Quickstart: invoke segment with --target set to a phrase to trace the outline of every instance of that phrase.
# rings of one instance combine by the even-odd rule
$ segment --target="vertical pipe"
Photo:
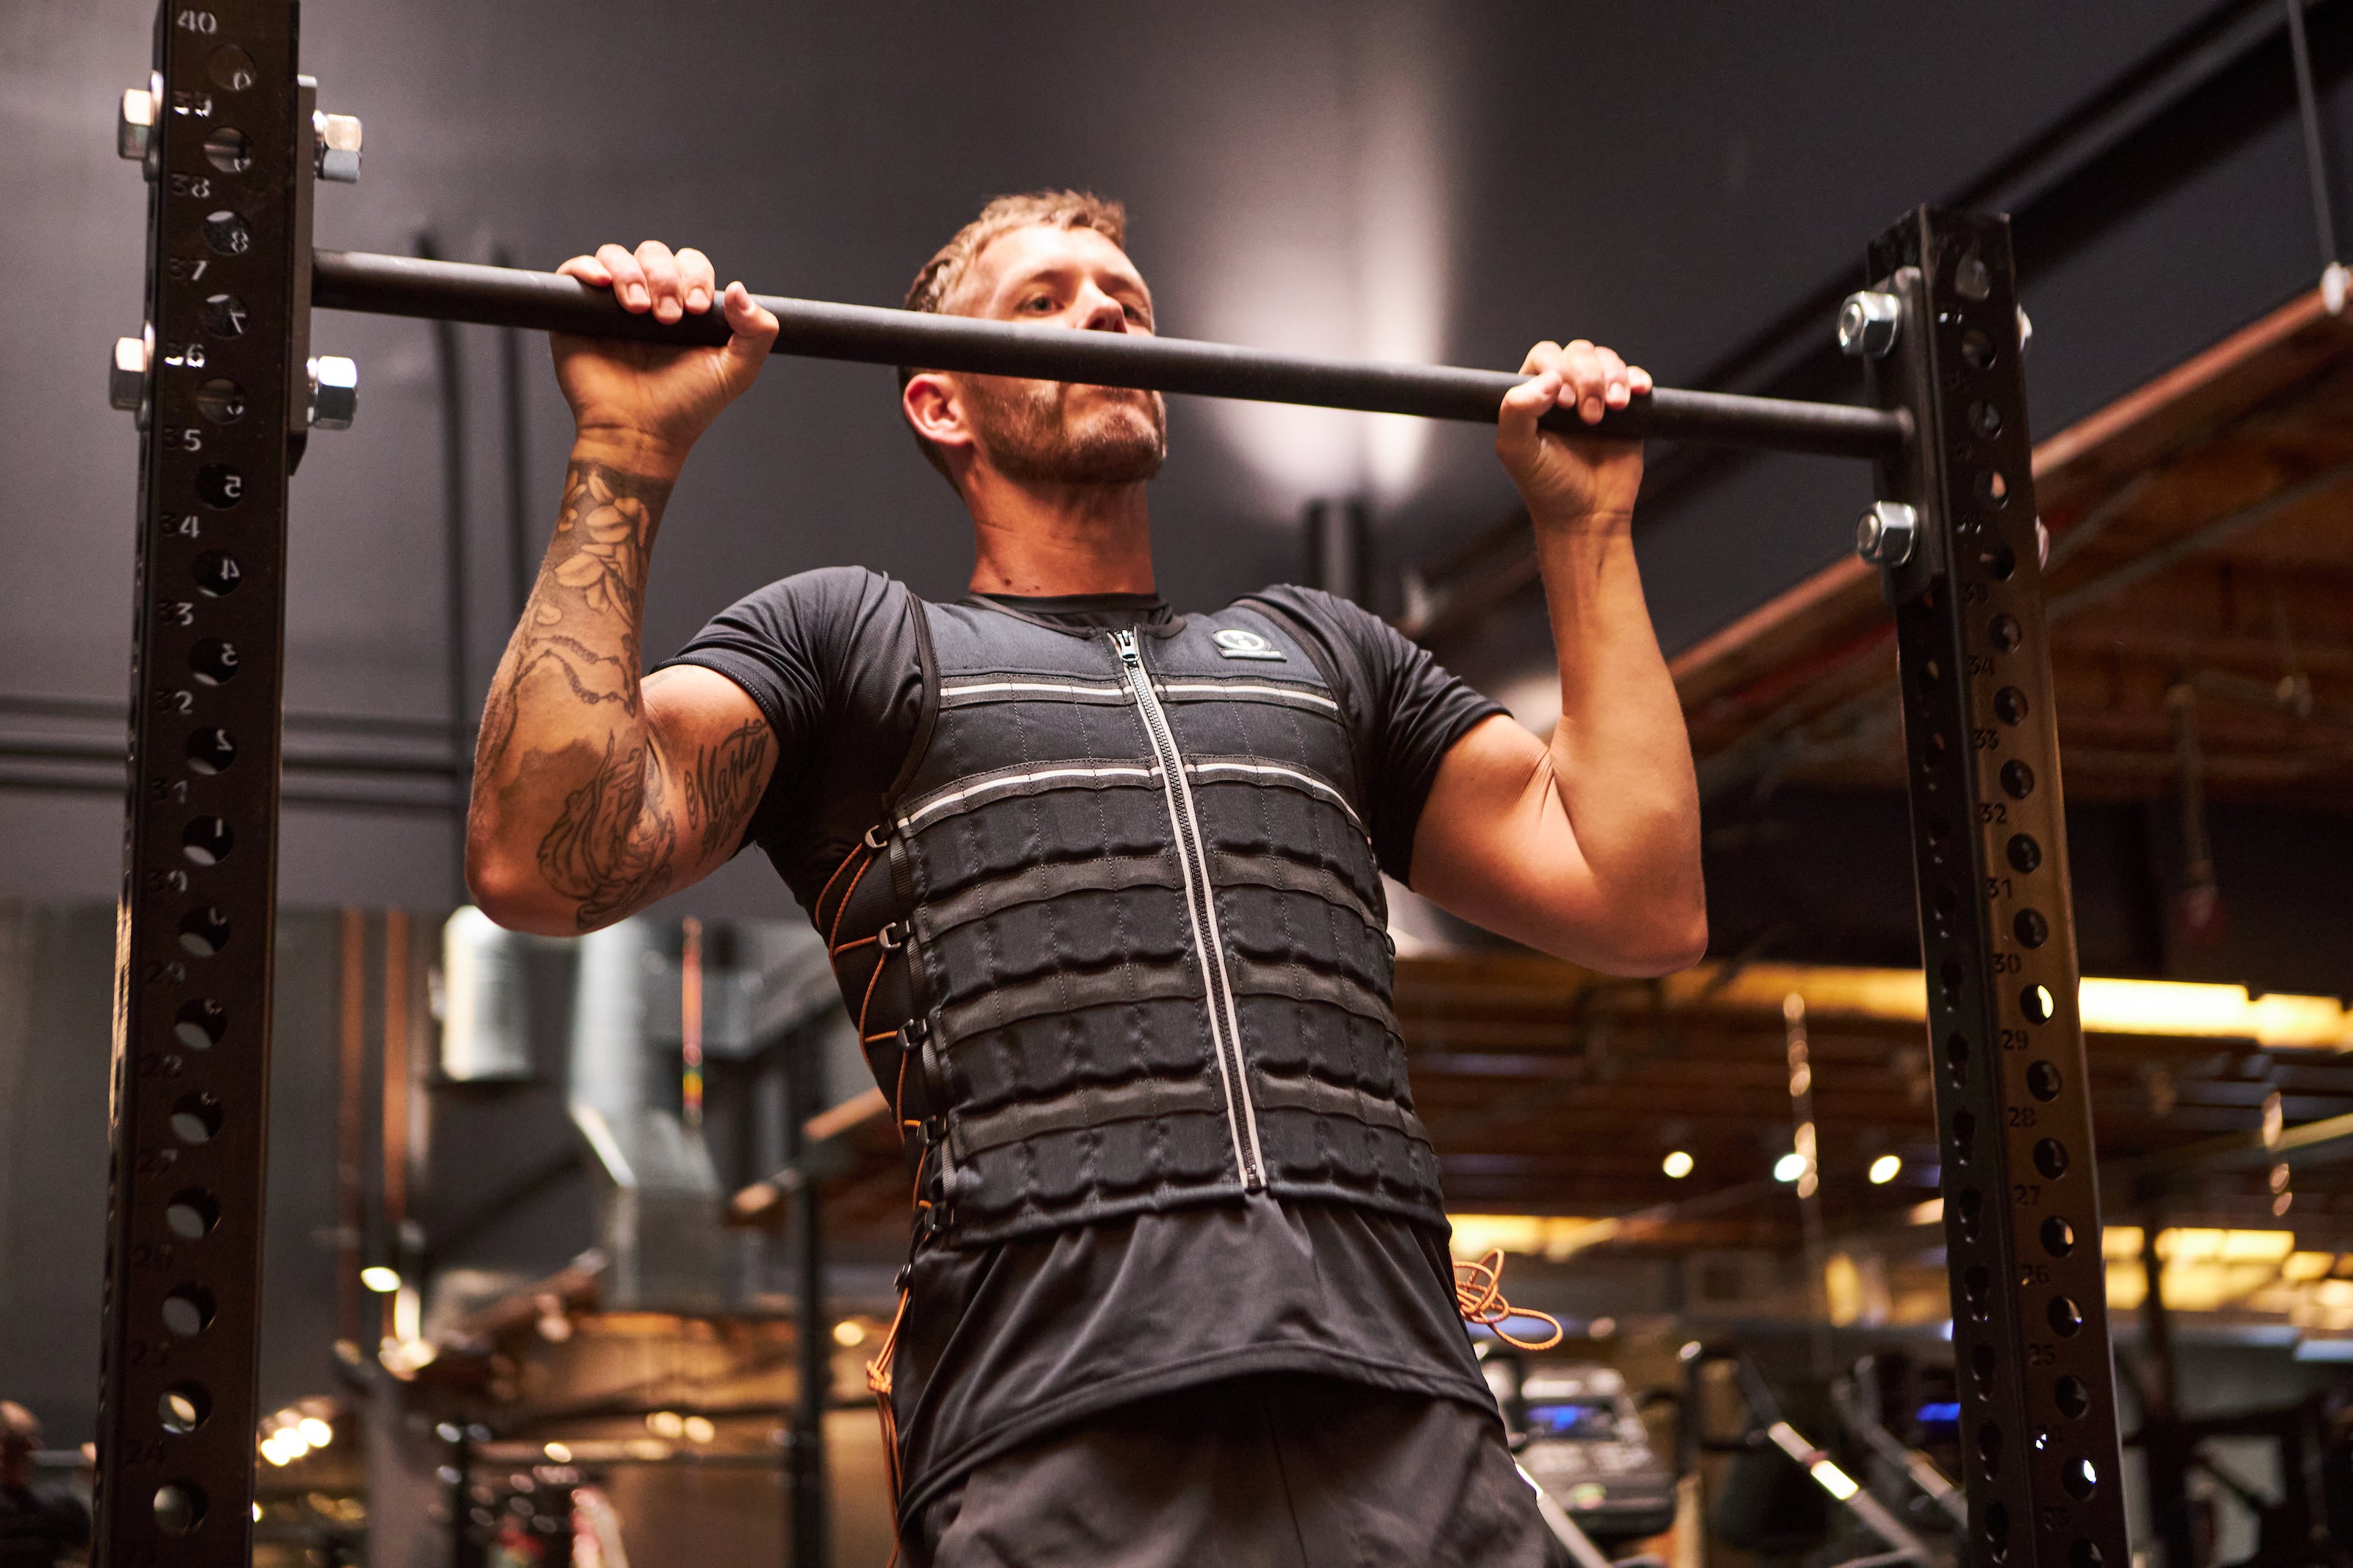
[[[365,917],[358,909],[345,908],[341,911],[340,927],[337,1150],[337,1354],[353,1363],[368,1349],[364,1340],[364,1295],[358,1276],[364,1260],[364,1193],[365,1066]]]
[[[464,369],[457,324],[448,321],[435,321],[433,330],[442,423],[448,704],[452,760],[461,784],[470,786],[472,720],[467,652],[469,616],[467,594],[466,430]],[[453,814],[456,829],[456,901],[463,903],[467,897],[463,876],[466,818],[462,808]],[[440,259],[431,233],[420,232],[416,238],[415,252],[426,260]],[[470,791],[469,787],[459,790],[461,802]]]
[[[518,329],[507,328],[500,331],[499,345],[504,443],[508,563],[512,617],[521,620],[533,580],[530,566],[529,467],[527,406],[522,358],[522,335]],[[512,265],[511,255],[501,246],[493,250],[492,262],[502,267]]]
[[[2312,208],[2324,269],[2336,267],[2338,256],[2316,89],[2304,16],[2306,0],[2284,0],[2294,61]]]
[[[826,1568],[828,1559],[823,1420],[830,1382],[830,1338],[822,1299],[822,1247],[818,1182],[804,1178],[793,1194],[793,1262],[797,1328],[797,1392],[787,1453],[792,1527],[791,1568]],[[819,1110],[818,1042],[805,1039],[787,1048],[787,1147],[791,1161],[802,1163],[809,1144],[803,1125]]]
[[[381,1140],[383,1204],[388,1260],[402,1280],[399,1293],[385,1299],[395,1315],[387,1337],[399,1337],[399,1295],[404,1295],[417,1284],[409,1279],[408,1233],[410,1077],[407,924],[406,911],[395,908],[385,914]]]

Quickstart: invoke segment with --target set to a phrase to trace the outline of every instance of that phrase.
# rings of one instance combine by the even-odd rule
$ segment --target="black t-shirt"
[[[1494,1408],[1456,1313],[1446,1238],[1407,1220],[1344,1205],[1284,1203],[1256,1194],[1237,1204],[1196,1206],[974,1248],[927,1248],[913,1263],[912,1296],[894,1367],[908,1518],[968,1467],[1058,1426],[1131,1400],[1240,1373],[1305,1371]],[[919,726],[923,679],[903,584],[859,567],[807,572],[760,589],[716,616],[671,662],[705,666],[734,680],[758,705],[776,736],[779,762],[747,829],[807,910],[860,836],[877,822]],[[1374,847],[1384,872],[1406,880],[1418,819],[1443,755],[1472,726],[1500,710],[1375,616],[1318,591],[1277,586],[1262,594],[1300,625],[1335,675],[1362,772]],[[1166,623],[1172,612],[1151,595],[987,599],[1059,624],[1093,627]]]

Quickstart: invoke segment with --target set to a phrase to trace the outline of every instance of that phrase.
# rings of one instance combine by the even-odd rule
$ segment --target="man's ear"
[[[902,411],[908,422],[919,436],[943,448],[970,447],[976,439],[967,421],[962,389],[946,374],[928,372],[913,376],[902,390]]]

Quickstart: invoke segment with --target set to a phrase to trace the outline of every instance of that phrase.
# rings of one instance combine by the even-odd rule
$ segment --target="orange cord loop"
[[[1465,1321],[1486,1327],[1504,1342],[1524,1351],[1537,1352],[1552,1348],[1564,1339],[1562,1324],[1549,1314],[1534,1309],[1514,1308],[1499,1289],[1504,1256],[1501,1247],[1490,1249],[1475,1261],[1456,1260],[1453,1265],[1458,1312]],[[1548,1326],[1550,1333],[1539,1342],[1521,1339],[1501,1326],[1514,1318],[1535,1320]]]

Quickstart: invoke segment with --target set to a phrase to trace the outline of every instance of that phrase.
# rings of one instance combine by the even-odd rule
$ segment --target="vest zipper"
[[[1258,1125],[1248,1087],[1236,1009],[1225,963],[1206,850],[1181,754],[1142,658],[1135,629],[1113,631],[1113,640],[1164,776],[1164,787],[1179,858],[1196,952],[1202,964],[1211,1038],[1227,1104],[1230,1137],[1247,1191],[1258,1191],[1264,1185]]]

